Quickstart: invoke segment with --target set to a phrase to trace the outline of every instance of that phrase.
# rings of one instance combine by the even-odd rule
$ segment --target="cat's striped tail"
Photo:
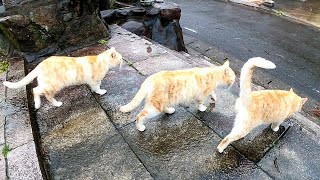
[[[240,98],[243,98],[247,96],[251,91],[251,83],[253,71],[254,67],[258,67],[268,69],[272,69],[276,68],[276,65],[272,62],[263,58],[259,57],[253,57],[255,58],[250,58],[244,65],[241,70],[240,81]]]
[[[14,89],[20,88],[30,83],[34,79],[38,76],[37,68],[36,68],[33,70],[26,76],[21,80],[17,82],[13,83],[14,82],[5,81],[4,80],[3,85],[9,88]]]
[[[125,105],[120,107],[120,111],[123,112],[129,112],[138,107],[139,105],[146,96],[147,96],[148,92],[148,91],[145,85],[146,82],[144,82],[141,86],[139,90],[133,99],[129,103]]]

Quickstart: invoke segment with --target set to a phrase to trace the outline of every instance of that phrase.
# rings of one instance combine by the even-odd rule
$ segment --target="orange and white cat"
[[[173,71],[162,71],[154,74],[147,78],[142,84],[139,90],[131,102],[124,106],[120,107],[120,112],[128,112],[133,110],[140,104],[143,99],[145,99],[145,105],[143,110],[137,115],[136,126],[139,131],[144,131],[146,127],[142,124],[145,120],[153,117],[163,112],[170,114],[174,113],[175,109],[171,106],[181,103],[188,103],[194,99],[198,101],[198,107],[199,111],[205,111],[207,107],[202,104],[209,95],[216,101],[216,96],[213,90],[220,85],[231,85],[235,80],[235,73],[229,66],[229,62],[227,61],[221,66],[216,67],[196,68]]]
[[[279,126],[285,119],[289,117],[295,112],[301,110],[302,106],[307,100],[307,98],[302,98],[295,94],[291,88],[290,91],[278,90],[271,90],[251,91],[251,80],[254,67],[259,67],[267,69],[273,69],[277,66],[272,62],[259,57],[249,59],[247,62],[246,62],[241,70],[240,81],[240,96],[237,100],[235,106],[237,113],[235,120],[234,125],[231,131],[220,143],[217,148],[221,154],[227,146],[232,142],[244,137],[253,129],[258,126],[262,124],[271,124],[272,131],[279,131]]]
[[[105,94],[107,90],[100,89],[101,80],[103,79],[109,69],[117,65],[122,63],[122,56],[112,46],[112,48],[96,56],[73,57],[61,56],[52,56],[46,59],[39,64],[35,69],[31,71],[28,75],[18,82],[14,83],[6,81],[2,83],[7,87],[15,89],[20,88],[30,83],[33,79],[37,78],[38,86],[33,89],[34,100],[36,109],[40,108],[41,101],[40,100],[40,95],[45,95],[48,101],[52,103],[53,105],[58,107],[62,105],[62,102],[57,101],[54,99],[54,95],[63,88],[71,85],[88,84],[93,91],[101,95]]]

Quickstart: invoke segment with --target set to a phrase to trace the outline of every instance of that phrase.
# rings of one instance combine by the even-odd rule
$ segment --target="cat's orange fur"
[[[43,61],[33,70],[25,77],[21,81],[14,83],[6,81],[2,84],[10,88],[20,88],[30,83],[33,79],[37,78],[38,86],[33,89],[33,92],[35,104],[35,108],[40,108],[41,101],[40,100],[40,95],[45,95],[48,101],[52,103],[55,106],[61,106],[63,102],[59,102],[54,99],[54,95],[63,88],[71,85],[88,84],[94,92],[102,95],[106,93],[106,90],[100,89],[101,80],[103,79],[109,69],[121,63],[122,63],[122,56],[114,49],[116,48],[112,48],[100,54],[95,56],[74,57],[60,56],[52,56],[48,58]]]
[[[235,80],[235,73],[229,66],[228,60],[224,65],[217,67],[196,68],[184,70],[170,71],[162,71],[152,75],[145,80],[142,84],[141,87],[131,102],[124,106],[120,107],[120,111],[125,112],[131,111],[139,105],[144,98],[145,100],[145,107],[137,116],[136,126],[139,131],[144,131],[145,127],[143,124],[144,120],[155,116],[162,112],[170,114],[174,113],[175,109],[171,106],[181,103],[188,103],[194,99],[198,101],[200,111],[205,111],[207,107],[202,104],[210,94],[214,100],[216,96],[213,90],[220,85],[231,85]]]
[[[232,142],[244,137],[253,129],[258,126],[262,124],[271,124],[272,131],[279,131],[279,126],[285,119],[289,117],[295,112],[301,110],[302,106],[307,100],[307,98],[302,98],[295,94],[291,88],[290,91],[278,90],[267,90],[255,91],[251,92],[251,80],[254,67],[260,67],[268,69],[274,69],[276,66],[270,61],[257,57],[259,58],[252,58],[247,61],[241,70],[240,81],[240,96],[236,102],[236,109],[237,113],[233,128],[231,132],[221,141],[217,148],[221,154],[227,146]]]

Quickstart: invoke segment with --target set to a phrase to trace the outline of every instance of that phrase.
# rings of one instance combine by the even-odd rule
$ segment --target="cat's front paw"
[[[141,132],[145,131],[146,127],[143,125],[141,125],[137,124],[136,126],[139,131]]]
[[[164,112],[168,114],[173,114],[175,112],[175,108],[165,108]]]
[[[120,111],[124,113],[129,112],[128,108],[124,105],[125,106],[121,106],[119,109]]]
[[[55,101],[57,102],[53,102],[53,106],[59,107],[62,106],[63,103],[59,101]]]
[[[104,95],[107,91],[108,90],[100,89],[95,93],[101,94],[99,95]]]
[[[40,107],[40,103],[35,103],[35,109],[39,109]]]
[[[275,132],[277,132],[279,130],[279,126],[273,127],[275,126],[271,126],[271,129]]]
[[[198,110],[202,112],[206,111],[207,107],[201,104],[200,104],[198,108]]]

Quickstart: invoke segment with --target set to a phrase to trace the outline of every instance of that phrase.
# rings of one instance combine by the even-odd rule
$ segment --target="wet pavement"
[[[277,68],[273,70],[256,69],[253,81],[257,84],[269,89],[288,89],[293,88],[299,95],[308,97],[309,99],[304,108],[304,112],[314,116],[313,110],[319,108],[320,96],[320,52],[320,31],[313,27],[291,21],[271,13],[240,5],[214,0],[195,1],[187,0],[171,0],[179,5],[182,10],[182,14],[180,22],[183,29],[185,43],[188,49],[194,50],[210,58],[212,63],[217,61],[221,63],[227,59],[229,59],[233,68],[238,74],[244,62],[249,58],[258,56],[263,57],[272,61],[276,64]],[[314,118],[314,122],[320,124],[319,118]],[[293,4],[297,1],[292,1]]]
[[[275,5],[275,9],[284,12],[292,17],[293,17],[301,21],[309,23],[315,26],[320,28],[320,1],[318,0],[277,0]]]
[[[201,56],[192,56],[175,52],[159,45],[151,43],[116,26],[110,26],[112,37],[106,45],[96,45],[82,49],[67,54],[82,56],[91,52],[98,53],[113,45],[123,56],[126,62],[120,71],[118,67],[110,70],[102,82],[102,87],[108,91],[102,96],[95,94],[85,85],[68,87],[57,94],[56,99],[64,103],[60,108],[54,107],[43,98],[41,109],[34,111],[32,97],[28,97],[29,104],[31,109],[31,121],[36,123],[38,130],[34,132],[40,137],[36,145],[40,150],[39,159],[42,165],[44,176],[50,179],[240,179],[281,179],[285,177],[289,179],[295,178],[296,173],[313,180],[320,176],[319,171],[313,170],[319,167],[316,163],[308,163],[319,150],[320,144],[305,133],[308,130],[296,123],[294,118],[289,119],[287,123],[284,123],[279,132],[275,133],[267,126],[262,126],[253,131],[249,136],[229,146],[223,154],[216,152],[216,146],[231,129],[235,114],[234,105],[239,90],[237,83],[230,92],[224,87],[217,89],[218,99],[216,103],[209,106],[209,102],[205,102],[209,107],[207,111],[201,113],[196,110],[194,104],[177,106],[174,114],[170,115],[162,114],[146,122],[146,132],[140,132],[136,129],[134,120],[142,105],[130,113],[122,113],[117,109],[130,101],[138,90],[144,79],[150,74],[165,69],[184,68],[213,65]],[[287,154],[288,149],[300,156],[299,161],[301,167],[291,168],[298,160]],[[160,63],[150,63],[148,55],[156,57]],[[296,137],[304,143],[292,142]],[[306,153],[302,153],[306,146],[311,150]],[[270,172],[275,170],[275,163],[280,172]],[[262,88],[254,86],[254,90]],[[138,45],[141,50],[136,50]],[[151,53],[149,47],[153,47]]]

